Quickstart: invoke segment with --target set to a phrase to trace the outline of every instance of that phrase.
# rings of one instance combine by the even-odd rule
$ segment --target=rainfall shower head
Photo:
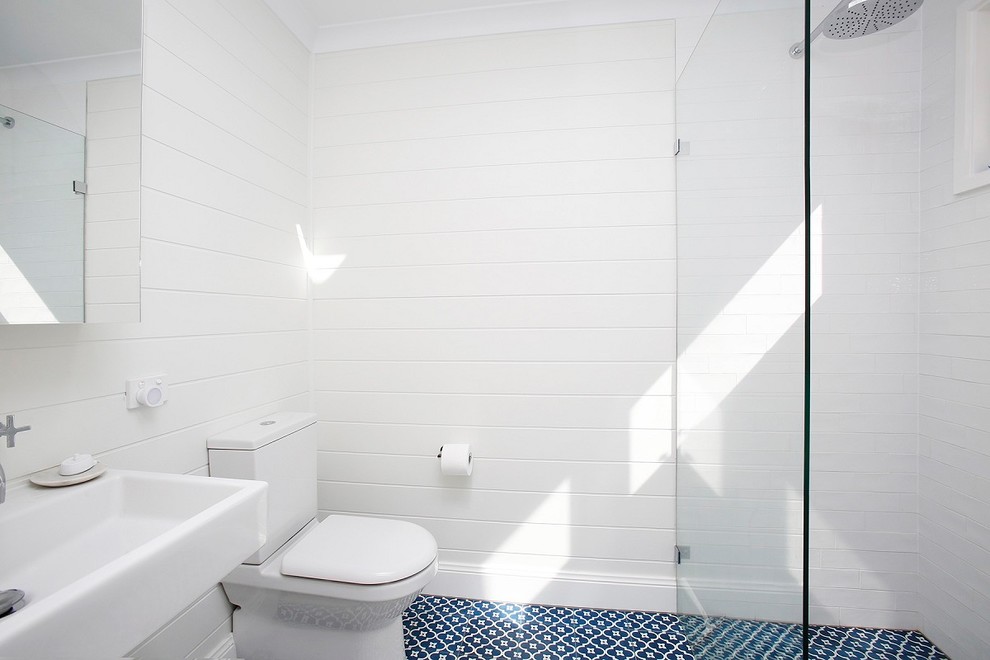
[[[10,129],[14,127],[15,121],[13,117],[8,116],[0,117],[0,125],[6,128]]]
[[[841,0],[837,6],[810,35],[810,42],[821,35],[831,39],[852,39],[875,33],[897,24],[914,14],[923,4],[924,0]],[[806,49],[805,42],[802,41],[791,47],[790,54],[796,58],[801,57]]]
[[[841,11],[833,14],[827,24],[823,26],[822,33],[825,37],[833,39],[851,39],[874,33],[895,25],[909,17],[919,9],[924,0],[859,0],[858,2],[840,3]]]

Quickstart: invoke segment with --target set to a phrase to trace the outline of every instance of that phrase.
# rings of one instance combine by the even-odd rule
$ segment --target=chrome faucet
[[[18,433],[30,430],[31,426],[19,427],[15,426],[13,415],[6,415],[6,423],[0,422],[0,436],[6,437],[6,443],[8,448],[13,448],[15,445],[15,438]],[[5,501],[7,482],[4,470],[0,463],[0,505]]]

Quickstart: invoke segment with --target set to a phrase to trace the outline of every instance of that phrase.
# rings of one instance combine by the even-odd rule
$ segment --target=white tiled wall
[[[921,207],[920,408],[920,600],[924,631],[955,660],[985,659],[990,644],[990,480],[990,421],[985,394],[990,383],[990,327],[987,323],[987,269],[990,262],[990,189],[985,188],[958,195],[952,193],[954,118],[955,25],[957,9],[976,3],[949,0],[925,4],[924,17]]]
[[[88,189],[85,199],[85,316],[88,323],[115,322],[131,322],[140,320],[140,163],[142,82],[140,76],[125,77],[90,81],[87,90],[86,177]]]
[[[316,255],[333,266],[314,296],[314,406],[321,419],[320,510],[400,516],[426,525],[440,540],[442,573],[431,589],[495,598],[669,609],[673,607],[674,480],[672,463],[674,324],[673,22],[666,21],[585,29],[565,29],[354,51],[317,56],[314,119],[314,227]],[[441,477],[436,453],[447,442],[471,442],[476,459],[471,479]]]
[[[310,54],[277,20],[261,0],[146,0],[144,69],[141,220],[143,265],[141,323],[73,326],[6,327],[0,335],[0,414],[15,414],[19,425],[30,424],[33,429],[19,435],[14,449],[0,445],[0,457],[8,476],[15,479],[51,465],[73,451],[91,451],[112,467],[204,474],[207,466],[206,437],[274,410],[305,409],[308,405],[307,284],[295,225],[307,225]],[[125,411],[123,396],[125,378],[158,373],[168,374],[170,400],[162,408]],[[180,657],[194,650],[172,646],[168,657]]]
[[[812,145],[813,239],[812,436],[811,614],[813,622],[876,627],[919,628],[917,610],[917,351],[920,76],[921,19],[916,16],[895,27],[860,39],[841,41],[819,39],[812,48]]]

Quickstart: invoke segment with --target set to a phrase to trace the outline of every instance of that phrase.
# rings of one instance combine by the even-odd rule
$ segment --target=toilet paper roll
[[[440,453],[440,465],[442,474],[450,476],[471,476],[473,469],[473,459],[469,444],[446,444],[442,446]]]

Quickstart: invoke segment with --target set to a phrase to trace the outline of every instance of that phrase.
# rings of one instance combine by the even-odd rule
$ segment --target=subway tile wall
[[[813,208],[812,471],[811,608],[814,623],[918,629],[917,582],[917,442],[919,149],[921,62],[921,16],[916,15],[897,26],[861,39],[837,41],[821,38],[812,47],[812,204]]]
[[[957,11],[976,8],[980,3],[949,0],[925,5],[924,13],[921,151],[921,244],[920,343],[919,556],[921,577],[919,591],[924,631],[955,660],[973,660],[986,657],[990,641],[990,483],[990,422],[985,394],[990,383],[990,333],[986,315],[987,265],[990,261],[990,192],[985,188],[953,195],[953,161]]]

